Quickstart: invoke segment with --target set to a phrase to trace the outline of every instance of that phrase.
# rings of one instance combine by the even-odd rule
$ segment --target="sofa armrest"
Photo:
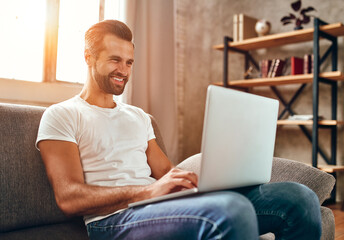
[[[323,206],[321,206],[322,225],[322,233],[321,240],[334,239],[335,239],[335,220],[334,215],[331,209]]]
[[[320,205],[324,202],[331,192],[334,186],[335,182],[335,178],[331,175],[311,166],[309,166],[303,163],[287,159],[279,158],[274,158],[272,170],[271,182],[275,182],[288,181],[297,182],[307,186],[314,191],[317,195],[319,199]]]

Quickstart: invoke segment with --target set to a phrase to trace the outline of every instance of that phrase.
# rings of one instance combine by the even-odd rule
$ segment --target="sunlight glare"
[[[83,83],[86,79],[87,69],[84,57],[84,33],[89,27],[99,21],[99,0],[75,0],[71,1],[67,0],[60,0],[59,29],[57,67],[57,74],[56,78],[59,80],[73,82],[79,82]]]
[[[0,77],[4,78],[26,80],[38,82],[42,81],[43,54],[44,42],[45,18],[45,13],[46,9],[45,0],[13,0],[9,1],[0,1],[0,30],[1,34],[0,43],[0,50],[1,54],[0,59]]]

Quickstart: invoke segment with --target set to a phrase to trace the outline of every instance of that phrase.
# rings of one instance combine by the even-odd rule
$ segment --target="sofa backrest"
[[[156,141],[159,146],[163,152],[167,155],[167,151],[165,145],[160,131],[156,120],[152,115],[149,115],[151,119],[152,125],[156,139]]]
[[[1,192],[0,211],[0,232],[5,232],[27,227],[43,225],[61,222],[68,220],[58,208],[56,204],[52,190],[48,181],[43,163],[40,157],[39,151],[35,147],[35,141],[40,120],[45,108],[41,107],[28,106],[9,104],[0,104],[0,171],[0,188]]]

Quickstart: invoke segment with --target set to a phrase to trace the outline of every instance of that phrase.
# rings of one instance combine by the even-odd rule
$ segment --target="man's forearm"
[[[56,200],[59,207],[66,215],[70,216],[81,215],[79,216],[90,215],[106,215],[127,207],[129,203],[145,199],[150,198],[150,192],[146,186],[134,186],[112,187],[107,187],[82,184],[72,184],[67,187],[68,190],[63,191],[63,195],[55,192]]]
[[[55,190],[56,201],[63,212],[67,215],[106,215],[127,207],[129,203],[164,195],[176,191],[197,187],[197,175],[193,172],[181,170],[181,169],[174,168],[161,178],[152,184],[143,186],[134,186],[112,187],[97,186],[77,183],[73,184],[66,184],[64,189],[60,183],[58,188],[57,186],[53,189],[63,189],[61,194]]]

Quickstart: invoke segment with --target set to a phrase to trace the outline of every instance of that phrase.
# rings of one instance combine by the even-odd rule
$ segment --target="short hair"
[[[103,45],[103,41],[104,37],[108,34],[112,34],[116,36],[121,39],[131,42],[132,42],[132,33],[128,26],[122,22],[121,22],[117,20],[104,20],[93,25],[86,31],[85,36],[85,48],[90,50],[91,54],[92,54],[97,57],[104,47]]]

